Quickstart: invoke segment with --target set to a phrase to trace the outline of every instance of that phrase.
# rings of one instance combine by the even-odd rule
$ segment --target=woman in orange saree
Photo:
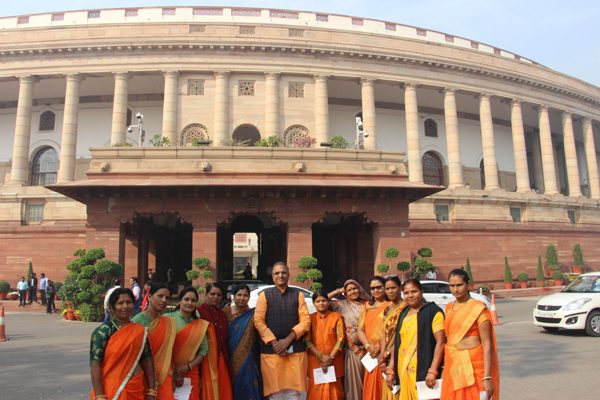
[[[209,353],[209,342],[207,332],[212,328],[208,322],[201,319],[195,309],[199,297],[197,291],[192,287],[187,287],[179,295],[180,306],[177,311],[165,314],[165,316],[175,318],[177,330],[173,348],[173,355],[174,373],[177,388],[183,386],[185,378],[190,380],[191,390],[188,399],[193,400],[201,399],[205,400],[212,399],[219,399],[216,372],[216,355]],[[202,372],[202,381],[199,372],[200,368]]]
[[[171,295],[167,285],[159,282],[152,285],[148,291],[146,299],[147,303],[146,309],[132,318],[132,321],[148,328],[148,338],[156,373],[156,383],[158,391],[158,399],[163,400],[175,400],[174,393],[174,382],[172,379],[172,357],[173,347],[176,335],[176,322],[174,318],[162,316],[159,314],[164,311],[169,302]]]
[[[112,319],[94,330],[91,338],[90,357],[91,376],[93,389],[90,398],[97,400],[117,399],[122,400],[152,400],[156,399],[155,373],[147,340],[147,329],[140,325],[129,321],[133,312],[134,296],[129,288],[117,288],[112,292],[108,303]],[[144,378],[148,389],[144,390]]]
[[[379,276],[375,276],[369,283],[372,299],[364,306],[359,318],[358,329],[358,338],[372,358],[377,358],[381,350],[380,346],[383,330],[383,325],[384,311],[390,304],[386,297],[384,289],[385,279]],[[365,370],[363,389],[363,399],[368,400],[377,399],[381,399],[383,382],[382,373],[379,367],[375,367],[371,372]]]
[[[449,303],[446,308],[445,329],[448,339],[445,349],[445,367],[443,379],[441,400],[480,400],[483,391],[487,400],[494,399],[499,399],[499,375],[498,358],[495,334],[490,313],[484,303],[471,298],[468,288],[469,276],[464,270],[456,269],[449,274],[449,286],[456,299],[453,303]]]

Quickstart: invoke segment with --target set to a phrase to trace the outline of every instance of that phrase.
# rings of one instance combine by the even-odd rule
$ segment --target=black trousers
[[[27,292],[29,291],[25,290],[19,290],[19,295],[20,305],[24,305],[23,306],[26,304]]]
[[[44,305],[46,305],[46,297],[45,290],[41,289],[40,290],[41,304]]]
[[[55,300],[53,295],[52,297],[48,298],[47,299],[46,304],[47,308],[47,312],[49,313],[56,310],[54,302]]]
[[[38,301],[36,293],[37,288],[36,287],[33,287],[29,288],[29,303],[36,302]]]

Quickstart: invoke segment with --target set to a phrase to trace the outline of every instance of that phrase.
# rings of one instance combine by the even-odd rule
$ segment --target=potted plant
[[[484,295],[489,296],[490,294],[490,289],[487,285],[483,285],[478,288],[478,292],[482,293]]]
[[[533,288],[537,287],[537,282],[533,281],[535,282],[532,282],[529,284],[531,288]]]
[[[73,314],[74,316],[77,321],[81,321],[81,315],[79,310],[73,310]]]
[[[507,289],[512,289],[512,285],[513,279],[511,270],[507,260],[507,257],[505,257],[505,273],[504,277],[505,287]]]
[[[76,320],[73,309],[67,309],[66,312],[66,316],[68,320],[72,321]]]
[[[19,299],[19,293],[15,291],[13,292],[8,293],[8,297],[9,299],[14,301]]]
[[[560,264],[558,261],[558,257],[556,249],[554,245],[555,244],[551,244],[547,246],[546,257],[546,263],[547,267],[550,272],[552,275],[552,271],[560,269]]]
[[[584,264],[583,256],[582,253],[581,248],[579,244],[575,244],[574,246],[573,255],[574,260],[573,271],[574,273],[578,273],[580,274],[584,272],[583,268]]]
[[[0,281],[0,300],[6,300],[7,294],[10,290],[10,285],[8,282],[4,281]]]
[[[54,284],[56,289],[55,290],[55,295],[54,297],[55,301],[59,301],[60,299],[59,295],[58,297],[58,292],[63,285],[62,282],[55,282]]]
[[[490,290],[490,291],[494,290],[495,285],[493,284],[486,284],[486,285]]]
[[[563,274],[560,270],[554,270],[552,274],[552,278],[554,279],[555,283],[556,286],[560,286],[562,284]]]
[[[529,278],[529,276],[527,273],[523,272],[522,272],[518,274],[517,278],[520,283],[520,287],[523,288],[527,288],[527,282]]]
[[[520,289],[521,287],[520,283],[518,282],[516,282],[512,284],[512,289]]]
[[[555,286],[555,281],[551,279],[547,281],[549,285],[549,286],[553,287],[551,286]]]
[[[61,313],[61,314],[65,320],[68,319],[67,316],[67,310],[66,308],[62,310]]]
[[[542,262],[541,255],[539,255],[538,258],[538,262],[536,274],[537,282],[537,284],[541,286],[545,279]]]
[[[469,287],[470,291],[473,291],[474,289],[474,279],[472,273],[470,263],[470,261],[467,257],[466,270],[466,271],[469,277]]]
[[[541,286],[540,291],[547,291],[551,290],[549,288],[549,283],[546,281],[544,281]]]

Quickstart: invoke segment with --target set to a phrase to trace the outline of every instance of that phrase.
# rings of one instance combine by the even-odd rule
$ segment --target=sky
[[[269,8],[300,10],[346,15],[392,22],[435,30],[498,47],[530,59],[555,70],[577,78],[600,87],[600,31],[597,26],[600,14],[600,0],[544,0],[397,0],[393,1],[373,0],[369,1],[345,0],[314,1],[263,0],[245,1],[225,0],[221,1],[155,0],[57,0],[50,1],[32,0],[11,1],[1,0],[0,17],[60,11],[111,8],[164,6],[223,6]]]

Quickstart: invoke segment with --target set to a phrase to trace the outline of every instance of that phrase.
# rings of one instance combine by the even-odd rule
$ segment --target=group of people
[[[41,278],[38,280],[36,273],[32,273],[28,281],[23,276],[17,285],[17,289],[19,292],[19,305],[24,307],[29,304],[38,303],[42,306],[46,306],[46,311],[48,314],[57,313],[54,301],[54,297],[57,291],[53,281],[47,278],[44,273],[41,273]],[[39,301],[37,296],[38,284],[39,284],[40,297],[41,301]]]
[[[207,285],[205,302],[200,305],[198,292],[192,286],[182,290],[176,311],[164,313],[171,297],[169,285],[159,282],[151,285],[147,297],[147,308],[132,318],[135,296],[129,288],[116,288],[109,294],[108,303],[111,319],[92,333],[90,356],[93,390],[91,400],[114,399],[215,399],[219,400],[300,399],[300,392],[307,392],[307,399],[332,400],[389,399],[418,400],[417,382],[433,389],[442,380],[440,398],[456,400],[499,399],[499,375],[495,336],[490,313],[484,304],[470,297],[468,287],[469,278],[464,270],[453,270],[449,277],[450,288],[457,299],[446,307],[445,313],[434,303],[425,301],[420,281],[413,279],[401,283],[397,276],[371,278],[368,294],[355,280],[347,280],[343,287],[328,293],[320,288],[311,296],[317,312],[310,315],[302,292],[288,285],[290,276],[289,269],[282,261],[272,267],[273,286],[262,291],[253,310],[249,307],[250,289],[243,284],[234,287],[232,304],[220,309],[224,290],[217,284]]]

